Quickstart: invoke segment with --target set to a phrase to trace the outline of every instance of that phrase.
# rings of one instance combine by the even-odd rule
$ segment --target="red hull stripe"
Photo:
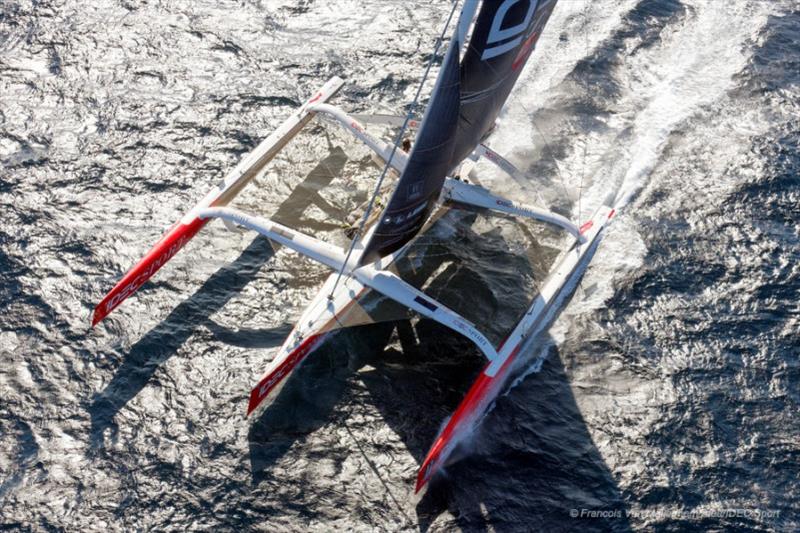
[[[524,64],[531,51],[532,51],[538,37],[538,32],[534,32],[529,36],[520,48],[520,50],[517,55],[512,64],[512,69],[517,70],[520,66]]]
[[[487,409],[496,394],[496,390],[504,382],[506,375],[519,350],[519,344],[514,350],[494,377],[490,377],[485,373],[491,363],[490,362],[472,386],[469,391],[432,446],[421,466],[418,474],[415,492],[419,491],[439,469],[457,441],[456,439]]]
[[[295,367],[320,345],[330,332],[329,327],[347,312],[350,308],[368,289],[364,288],[356,295],[330,320],[324,326],[318,330],[322,332],[310,336],[288,356],[280,366],[267,375],[266,374],[251,392],[247,415],[249,416],[264,400],[279,382],[288,376]]]
[[[167,262],[207,223],[208,219],[195,218],[190,224],[181,224],[180,222],[171,228],[147,254],[144,258],[129,271],[95,308],[92,323],[92,327],[102,320],[125,300],[134,293]]]
[[[310,336],[306,339],[276,368],[270,373],[264,376],[258,384],[252,389],[249,402],[247,414],[250,415],[269,394],[282,379],[292,372],[294,368],[312,352],[327,334],[323,333]]]

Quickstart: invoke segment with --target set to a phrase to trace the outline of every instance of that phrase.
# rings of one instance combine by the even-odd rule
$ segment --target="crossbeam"
[[[397,127],[402,127],[405,121],[406,117],[401,115],[379,114],[353,114],[350,116],[363,123],[370,124],[383,125]],[[407,127],[411,129],[419,128],[420,120],[415,119],[411,119],[408,123]]]
[[[364,127],[357,119],[350,115],[340,108],[329,104],[317,104],[310,108],[313,112],[327,116],[331,118],[363,143],[385,161],[389,159],[393,148],[386,143],[375,138],[365,131]],[[401,150],[396,150],[390,166],[400,173],[403,171],[407,162],[407,155]]]
[[[357,280],[373,289],[420,314],[434,320],[467,337],[477,346],[489,361],[494,361],[497,356],[497,352],[489,340],[471,323],[461,316],[407,283],[393,273],[387,270],[378,270],[369,265],[365,265],[352,272]]]
[[[377,269],[371,265],[366,265],[356,268],[359,258],[354,254],[344,270],[364,285],[424,316],[438,322],[470,339],[491,362],[497,357],[497,352],[491,343],[474,325],[458,314],[407,283],[390,271]],[[203,219],[216,218],[229,221],[255,231],[284,246],[295,251],[336,271],[343,269],[346,254],[343,249],[266,219],[249,215],[236,209],[224,207],[200,209],[197,215]]]
[[[442,198],[448,200],[513,215],[534,219],[555,225],[567,231],[579,240],[583,239],[580,229],[575,224],[565,217],[542,208],[519,203],[494,195],[484,188],[479,186],[470,184],[463,181],[447,178],[442,191]]]
[[[502,156],[481,142],[471,154],[470,158],[476,161],[482,157],[493,164],[516,181],[523,187],[529,187],[530,177]]]

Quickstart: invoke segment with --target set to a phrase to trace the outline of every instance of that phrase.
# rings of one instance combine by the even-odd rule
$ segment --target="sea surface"
[[[253,419],[244,417],[249,392],[328,272],[263,239],[212,223],[135,295],[96,328],[89,327],[92,308],[151,244],[268,133],[334,74],[347,81],[334,103],[351,112],[403,113],[408,109],[450,6],[448,1],[328,0],[157,1],[107,0],[0,0],[0,531],[798,531],[800,525],[800,6],[796,0],[560,0],[489,144],[527,172],[530,179],[516,182],[481,162],[474,178],[497,193],[526,202],[541,202],[581,223],[605,200],[619,211],[587,269],[478,430],[422,498],[413,496],[417,469],[445,419],[454,410],[484,362],[468,341],[428,321],[404,317],[344,330],[300,367],[273,404]],[[451,209],[421,239],[405,275],[500,339],[513,325],[563,241],[551,229],[481,213]],[[330,124],[309,127],[237,200],[237,206],[346,246],[343,225],[368,196],[380,171],[366,150]]]

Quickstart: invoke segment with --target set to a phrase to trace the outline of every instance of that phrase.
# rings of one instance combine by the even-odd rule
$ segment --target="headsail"
[[[470,154],[492,128],[555,5],[558,0],[523,0],[483,1],[477,11],[478,0],[465,0],[458,26],[445,59],[408,163],[389,202],[364,250],[359,263],[367,264],[397,250],[410,241],[421,229],[431,212],[442,188],[446,175]],[[462,59],[460,53],[473,20],[471,36]]]
[[[484,1],[475,20],[468,47],[461,62],[461,82],[460,113],[456,142],[450,166],[457,165],[474,150],[484,136],[490,132],[498,116],[548,20],[557,0],[505,0],[501,1]]]

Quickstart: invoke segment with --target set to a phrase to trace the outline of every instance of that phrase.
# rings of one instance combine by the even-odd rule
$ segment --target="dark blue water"
[[[793,531],[800,528],[800,367],[800,10],[793,1],[561,0],[491,144],[535,177],[526,190],[486,166],[477,167],[480,182],[510,197],[540,199],[576,219],[585,219],[609,194],[620,209],[585,276],[476,434],[422,499],[412,497],[417,469],[433,439],[483,364],[469,342],[425,320],[399,320],[354,328],[338,336],[301,367],[272,406],[252,421],[244,418],[248,392],[327,273],[262,239],[211,226],[99,328],[88,329],[91,308],[158,236],[309,94],[335,73],[348,82],[335,103],[351,111],[397,112],[411,99],[448,5],[442,2],[72,2],[5,2],[0,7],[0,525],[4,530],[555,531]],[[543,278],[559,240],[553,231],[454,210],[423,241],[418,261],[404,265],[408,276],[500,338],[526,304],[518,295]],[[342,223],[366,198],[378,173],[366,151],[332,128],[315,128],[292,144],[236,205],[343,244]]]

